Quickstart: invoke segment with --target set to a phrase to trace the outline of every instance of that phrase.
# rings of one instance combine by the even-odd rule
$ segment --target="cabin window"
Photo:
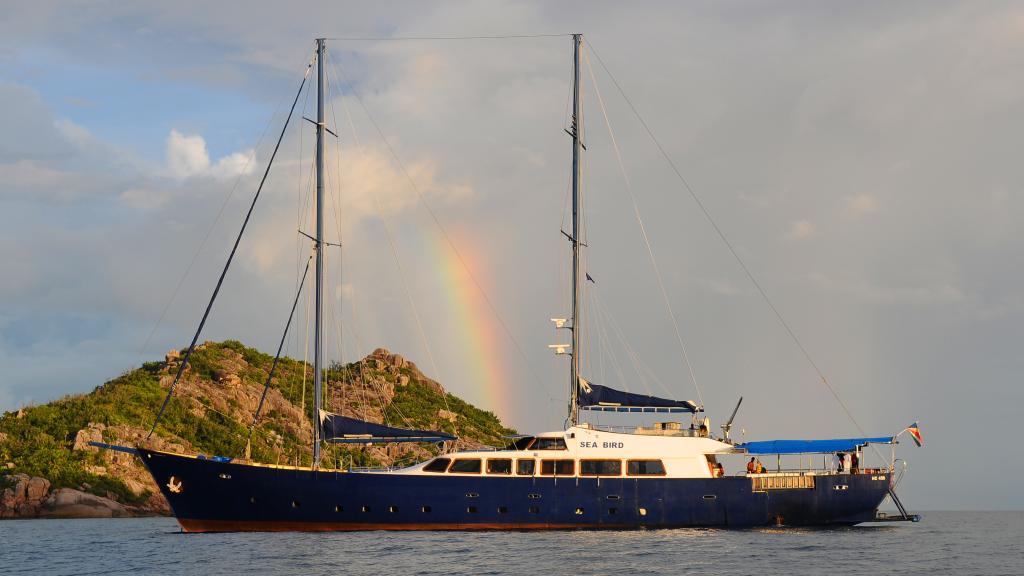
[[[534,437],[528,436],[516,439],[506,446],[505,450],[526,450],[534,440]]]
[[[580,460],[580,476],[621,476],[622,464],[621,460]]]
[[[487,459],[487,473],[491,474],[510,475],[512,471],[512,459]]]
[[[633,476],[662,476],[666,474],[664,466],[661,460],[629,460],[627,467],[628,475]]]
[[[553,475],[560,476],[572,476],[574,473],[574,460],[541,460],[541,475],[545,475],[549,476]]]
[[[436,473],[441,473],[445,472],[451,460],[447,458],[437,458],[426,465],[422,471]]]
[[[537,438],[531,447],[534,450],[565,450],[567,449],[565,441],[563,438]]]
[[[535,468],[535,460],[531,459],[518,459],[517,462],[517,475],[531,476],[534,474]]]
[[[456,459],[449,468],[448,473],[468,473],[477,474],[481,473],[481,459]]]

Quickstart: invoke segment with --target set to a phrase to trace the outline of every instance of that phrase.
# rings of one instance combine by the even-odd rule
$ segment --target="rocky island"
[[[174,349],[161,362],[149,362],[97,387],[92,393],[66,397],[43,405],[27,407],[0,415],[0,518],[80,518],[170,515],[168,505],[145,469],[134,455],[95,448],[89,442],[104,442],[273,463],[310,465],[312,429],[312,367],[304,362],[282,357],[272,379],[262,414],[250,437],[249,430],[273,357],[231,340],[198,346],[160,426],[150,440],[146,438],[154,416],[182,359]],[[451,394],[403,356],[379,348],[358,362],[332,365],[325,373],[327,410],[379,423],[452,432],[459,436],[458,449],[503,444],[503,436],[513,433],[492,413],[477,408]],[[330,446],[324,450],[324,466],[341,468],[409,463],[431,456],[437,450],[430,446],[414,445]]]

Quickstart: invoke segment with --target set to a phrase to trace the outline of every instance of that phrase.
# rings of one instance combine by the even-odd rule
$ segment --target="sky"
[[[244,12],[216,3],[11,2],[0,30],[0,411],[81,392],[188,343],[258,184],[319,36],[328,37],[328,144],[326,240],[343,244],[328,250],[327,359],[351,361],[381,346],[405,355],[454,393],[497,414],[519,431],[560,429],[566,414],[567,361],[547,348],[568,339],[548,319],[568,316],[567,196],[571,148],[566,134],[572,33],[583,33],[585,267],[581,359],[587,379],[639,392],[703,400],[715,430],[743,396],[733,435],[748,439],[885,436],[919,420],[927,444],[917,449],[905,436],[896,453],[910,464],[899,491],[913,509],[1023,509],[1024,452],[1018,443],[1024,332],[1024,167],[1019,158],[1024,130],[1024,6],[999,2],[637,2],[574,2],[250,3]],[[202,340],[236,339],[273,353],[310,248],[310,174],[315,93],[304,92]],[[717,225],[814,362],[808,361],[716,232]],[[285,351],[303,358],[309,317],[305,297]],[[659,150],[663,149],[711,216],[710,222]],[[425,40],[408,37],[520,36],[532,38]]]

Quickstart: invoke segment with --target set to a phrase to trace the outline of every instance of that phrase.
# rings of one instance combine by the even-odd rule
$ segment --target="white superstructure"
[[[443,474],[515,476],[562,476],[712,478],[717,455],[735,453],[733,445],[715,439],[693,435],[656,435],[616,432],[596,429],[585,425],[570,427],[567,431],[548,432],[521,440],[522,449],[467,451],[442,455],[434,459],[393,473],[423,475]]]

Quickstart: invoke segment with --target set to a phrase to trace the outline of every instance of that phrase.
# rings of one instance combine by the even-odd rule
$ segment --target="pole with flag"
[[[918,447],[923,446],[924,442],[917,420],[912,425],[908,426],[904,431],[909,433]]]

